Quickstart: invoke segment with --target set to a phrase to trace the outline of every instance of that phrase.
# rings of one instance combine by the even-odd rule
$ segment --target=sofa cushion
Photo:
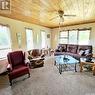
[[[77,52],[78,54],[80,50],[84,50],[84,51],[88,49],[89,49],[89,53],[92,53],[92,46],[90,45],[78,45],[78,49]]]
[[[59,44],[58,49],[60,52],[66,52],[67,50],[67,44]]]
[[[73,45],[69,44],[67,46],[67,52],[73,53],[76,54],[77,52],[78,45],[77,47],[77,45]]]
[[[66,54],[71,56],[78,60],[80,60],[80,56],[81,57],[79,54],[69,53],[71,52],[66,52]]]
[[[67,44],[62,44],[62,52],[66,52],[67,50]]]

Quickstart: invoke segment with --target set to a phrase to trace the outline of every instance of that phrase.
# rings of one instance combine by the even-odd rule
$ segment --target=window
[[[30,29],[26,28],[26,38],[27,46],[27,50],[29,50],[33,49],[34,45],[33,44],[33,33],[32,29]]]
[[[91,29],[78,29],[74,30],[62,31],[60,32],[59,41],[60,44],[65,44],[69,43],[70,44],[74,44],[87,45],[89,44],[90,33]]]
[[[78,41],[77,36],[78,30],[70,30],[69,33],[69,44],[77,44]]]
[[[61,31],[60,33],[59,42],[60,44],[64,43],[64,44],[68,43],[68,31]]]
[[[89,44],[89,42],[90,30],[80,30],[79,33],[79,39],[78,44],[85,45]]]
[[[8,26],[6,26],[0,25],[0,59],[8,57],[7,56],[8,52],[12,51],[11,50],[11,46],[10,35],[10,31]]]
[[[46,46],[46,35],[45,31],[41,31],[41,48],[45,48]]]

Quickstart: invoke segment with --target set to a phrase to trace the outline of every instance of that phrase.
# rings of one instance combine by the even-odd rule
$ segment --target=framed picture
[[[50,34],[47,34],[47,38],[50,38]]]

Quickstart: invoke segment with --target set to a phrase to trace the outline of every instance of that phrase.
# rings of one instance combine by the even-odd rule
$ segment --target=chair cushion
[[[9,73],[11,74],[9,74],[11,79],[13,79],[20,76],[28,73],[29,72],[29,68],[27,66],[21,65],[17,65],[19,66],[14,66],[16,67],[12,70],[13,71]]]

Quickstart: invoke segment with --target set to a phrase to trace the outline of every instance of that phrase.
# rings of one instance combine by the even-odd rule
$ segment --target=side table
[[[92,66],[92,71],[94,76],[95,74],[95,62],[91,63],[93,62],[86,62],[82,57],[80,60],[80,72],[84,71],[83,70],[83,65],[84,65],[88,64]]]

